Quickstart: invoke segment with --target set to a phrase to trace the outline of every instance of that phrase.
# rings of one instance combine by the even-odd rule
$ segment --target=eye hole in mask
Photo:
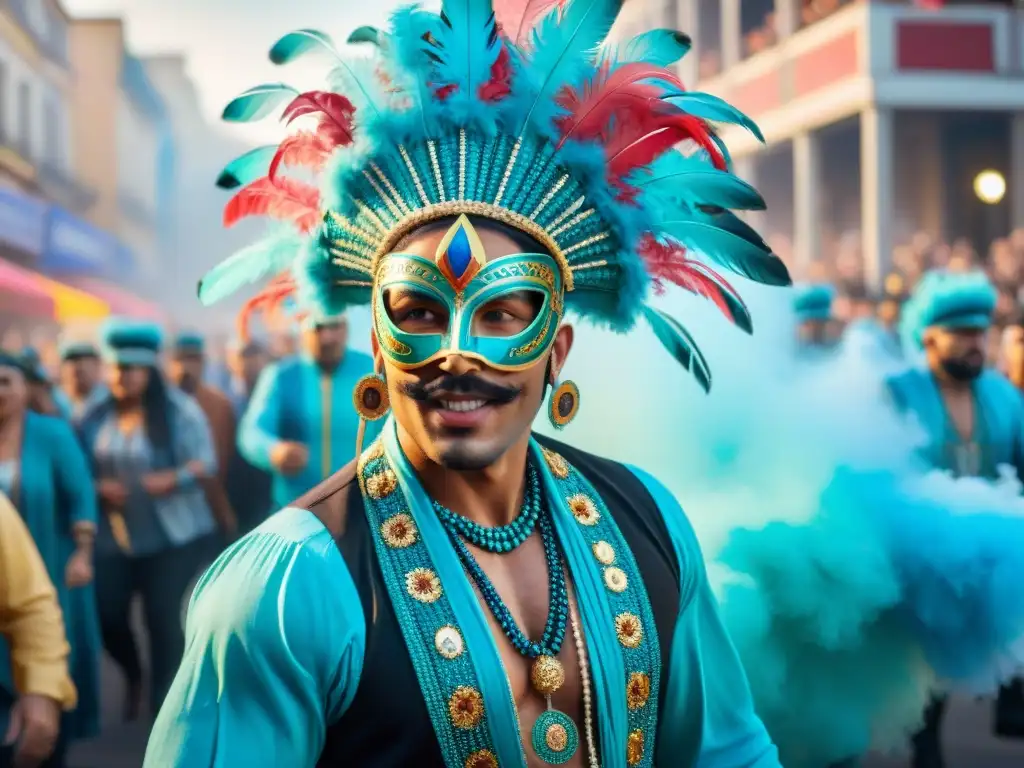
[[[510,337],[525,331],[537,317],[544,303],[545,295],[542,291],[520,290],[497,296],[476,309],[472,321],[472,335],[484,337]],[[385,290],[384,297],[384,307],[390,319],[398,329],[405,333],[421,335],[444,334],[448,332],[451,312],[448,306],[437,298],[426,293],[403,288]]]
[[[405,288],[387,289],[383,297],[384,307],[392,323],[404,333],[426,335],[446,333],[449,325],[449,309],[446,304],[430,294]]]

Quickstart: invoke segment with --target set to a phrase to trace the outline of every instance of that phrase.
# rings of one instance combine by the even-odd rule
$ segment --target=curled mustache
[[[455,395],[474,396],[480,399],[504,403],[513,401],[522,391],[520,387],[500,385],[486,380],[474,374],[458,375],[445,374],[426,384],[419,382],[403,382],[400,387],[404,394],[414,400],[421,402],[443,399],[443,395]]]

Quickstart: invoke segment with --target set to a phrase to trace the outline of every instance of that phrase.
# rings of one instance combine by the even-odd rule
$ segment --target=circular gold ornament
[[[365,482],[367,493],[374,499],[380,500],[394,492],[398,484],[397,477],[392,469],[385,469],[370,476]]]
[[[361,463],[368,463],[384,456],[384,449],[381,441],[378,439],[373,442],[369,447],[365,449],[361,459]]]
[[[531,682],[535,690],[546,696],[552,694],[562,687],[565,681],[565,674],[564,667],[558,659],[549,655],[541,655],[536,658],[531,667]]]
[[[644,752],[644,735],[642,730],[637,729],[630,733],[627,740],[627,763],[632,766],[640,763],[643,758]]]
[[[461,655],[464,649],[464,642],[460,632],[456,627],[449,625],[440,628],[435,635],[435,648],[441,656],[449,660],[454,659]]]
[[[622,593],[627,589],[628,581],[625,573],[622,569],[615,567],[607,567],[604,572],[604,581],[607,588],[616,593]]]
[[[611,565],[615,560],[615,553],[613,547],[606,541],[602,540],[593,544],[592,549],[595,558],[603,565]]]
[[[633,614],[629,613],[621,613],[615,619],[615,625],[617,637],[621,645],[628,648],[636,648],[641,644],[643,637],[643,631],[641,622],[639,618]]]
[[[576,519],[581,525],[590,526],[596,525],[600,518],[600,514],[594,502],[586,494],[576,494],[567,500],[569,508]]]
[[[427,603],[432,603],[441,597],[442,589],[439,578],[432,570],[425,568],[416,568],[406,574],[406,588],[410,596],[420,602]]]
[[[474,752],[469,756],[464,764],[465,768],[500,768],[496,756],[489,750],[484,749]]]
[[[569,474],[569,465],[562,456],[557,453],[546,448],[542,448],[542,453],[551,472],[559,479],[565,479]]]
[[[561,752],[565,750],[568,745],[569,737],[565,727],[560,724],[556,723],[549,726],[545,734],[545,742],[550,749],[555,752]]]
[[[409,547],[417,541],[417,529],[411,516],[404,513],[399,513],[385,520],[381,525],[381,535],[387,546],[398,549]]]
[[[454,726],[463,730],[468,730],[478,726],[484,715],[482,695],[476,689],[468,686],[461,686],[454,691],[450,698],[448,707],[450,717]]]
[[[362,377],[357,383],[353,391],[353,404],[360,417],[368,421],[375,421],[385,416],[390,408],[390,402],[386,382],[380,374],[373,373]]]
[[[651,690],[651,684],[649,676],[645,673],[641,672],[634,672],[630,676],[627,686],[627,705],[630,710],[634,710],[642,708],[647,703]]]
[[[549,403],[549,419],[556,428],[562,428],[570,423],[575,417],[579,409],[580,395],[577,385],[571,381],[566,381],[561,384],[551,393]]]

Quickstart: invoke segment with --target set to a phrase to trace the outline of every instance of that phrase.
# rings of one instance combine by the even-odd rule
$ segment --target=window
[[[32,118],[31,87],[27,81],[23,81],[19,84],[16,114],[18,119],[18,141],[21,148],[27,152],[31,147]]]
[[[44,158],[54,166],[59,166],[61,159],[61,117],[59,109],[52,99],[47,99],[44,109]]]

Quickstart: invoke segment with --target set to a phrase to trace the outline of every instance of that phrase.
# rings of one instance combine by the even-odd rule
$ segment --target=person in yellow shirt
[[[68,668],[69,645],[56,592],[42,559],[22,519],[5,495],[0,494],[0,733],[4,734],[0,752],[0,768],[63,768],[63,756],[59,743],[61,713],[75,708],[77,696]]]

